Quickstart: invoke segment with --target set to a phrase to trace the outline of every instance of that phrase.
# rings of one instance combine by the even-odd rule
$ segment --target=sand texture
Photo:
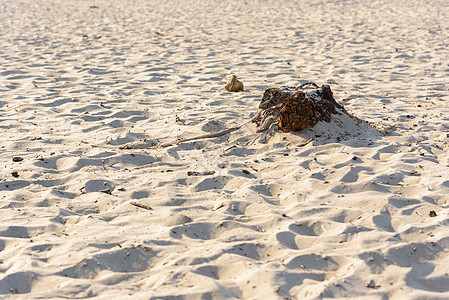
[[[331,298],[374,299],[449,299],[449,1],[421,0],[312,0],[308,1],[278,0],[166,0],[91,0],[0,0],[0,299],[314,299]],[[295,134],[270,130],[258,133],[252,122],[265,89],[284,85],[295,86],[308,81],[330,85],[336,99],[352,114],[371,123],[374,127],[343,114],[333,116],[331,123],[319,122],[315,127]],[[220,137],[184,142],[163,148],[147,147],[240,126],[241,128]],[[244,84],[243,92],[228,92],[223,89],[232,74]],[[149,149],[123,149],[127,144]]]

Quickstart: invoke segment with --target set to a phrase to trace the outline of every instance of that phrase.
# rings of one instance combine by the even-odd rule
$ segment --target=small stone
[[[369,288],[375,289],[380,287],[380,286],[375,284],[374,280],[371,280],[366,286]]]
[[[432,217],[436,217],[437,215],[435,211],[433,210],[432,209],[429,213],[429,216]]]
[[[12,160],[14,162],[19,162],[23,161],[23,158],[21,157],[13,157]]]
[[[19,177],[19,173],[17,171],[13,171],[11,174],[12,176],[16,178]]]
[[[238,80],[236,75],[232,75],[228,81],[225,86],[225,90],[229,91],[230,92],[240,92],[244,90],[244,86],[243,83]]]
[[[111,195],[112,193],[112,192],[109,188],[104,190],[99,190],[99,192]]]

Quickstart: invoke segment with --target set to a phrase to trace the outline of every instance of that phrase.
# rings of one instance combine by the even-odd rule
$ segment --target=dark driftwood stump
[[[325,85],[318,87],[314,82],[309,82],[296,87],[290,87],[270,88],[265,91],[259,106],[259,111],[253,119],[257,126],[259,132],[267,130],[273,124],[277,124],[279,129],[286,132],[293,131],[299,131],[315,125],[320,121],[330,122],[332,114],[337,114],[336,107],[344,111],[343,107],[337,103],[333,97],[333,94],[329,85]]]

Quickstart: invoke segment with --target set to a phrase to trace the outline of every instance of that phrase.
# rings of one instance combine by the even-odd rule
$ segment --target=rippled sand
[[[26,0],[22,1],[0,1],[0,245],[0,296],[24,299],[60,298],[207,299],[303,299],[350,297],[356,299],[447,299],[449,295],[449,157],[448,153],[449,105],[449,3],[434,0],[312,1],[263,0],[229,1],[143,1]],[[330,85],[336,98],[349,112],[373,124],[381,131],[343,115],[303,133],[258,132],[249,121],[255,114],[265,88],[299,84],[308,80]],[[146,147],[242,125],[241,129],[222,137],[188,142],[165,148],[125,150],[119,148],[129,144]],[[223,88],[231,74],[236,74],[246,87],[242,93],[228,93]]]

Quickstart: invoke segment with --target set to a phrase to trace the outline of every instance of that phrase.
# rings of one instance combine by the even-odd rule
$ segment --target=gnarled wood
[[[314,82],[309,82],[296,87],[290,87],[270,88],[265,91],[259,106],[259,112],[252,120],[257,126],[259,132],[267,130],[272,124],[276,124],[279,129],[286,132],[291,131],[299,131],[315,125],[320,121],[331,122],[331,115],[336,113],[336,107],[343,110],[343,107],[336,102],[329,85],[324,85],[320,88]]]

